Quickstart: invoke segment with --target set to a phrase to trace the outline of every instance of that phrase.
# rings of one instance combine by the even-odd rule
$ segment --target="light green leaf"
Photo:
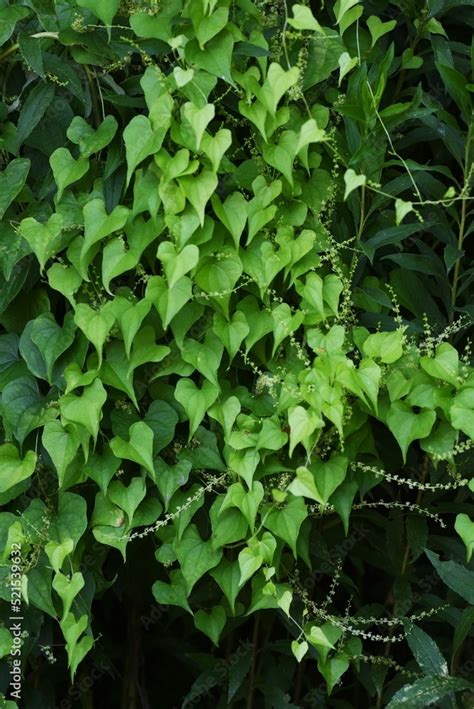
[[[95,131],[81,116],[75,116],[67,130],[67,136],[70,141],[78,145],[82,156],[87,158],[105,148],[113,139],[116,133],[118,126],[116,119],[111,115],[107,115]]]
[[[161,318],[165,330],[173,319],[190,299],[192,296],[192,281],[185,275],[170,289],[165,279],[160,276],[154,276],[149,279],[146,291],[146,296],[155,306]]]
[[[366,175],[357,175],[353,169],[349,168],[344,175],[345,188],[344,199],[346,201],[351,192],[366,184]]]
[[[135,339],[142,324],[149,312],[152,304],[149,300],[145,299],[135,302],[131,302],[127,299],[117,295],[112,302],[111,306],[111,310],[117,319],[123,338],[126,355],[130,358],[132,344],[138,349],[138,345]]]
[[[256,85],[255,92],[257,97],[271,115],[275,116],[277,107],[279,102],[287,91],[296,84],[299,78],[299,71],[295,66],[286,71],[278,64],[274,62],[269,66],[265,80],[261,88]]]
[[[174,570],[170,572],[171,585],[161,581],[156,581],[152,587],[152,592],[157,603],[165,605],[174,605],[182,608],[192,615],[193,614],[187,600],[188,594],[185,581],[182,573],[178,570]]]
[[[467,563],[469,563],[474,549],[474,523],[467,514],[461,513],[456,516],[455,525],[455,529],[465,544],[466,549]]]
[[[436,348],[434,358],[425,356],[420,359],[420,365],[430,376],[452,384],[454,386],[458,386],[459,362],[459,356],[457,351],[453,346],[445,342],[440,344]]]
[[[85,279],[87,268],[92,258],[91,251],[94,245],[98,243],[106,237],[123,228],[129,216],[130,212],[126,207],[118,205],[109,216],[106,211],[103,199],[95,198],[86,203],[83,209],[84,217],[84,241],[81,249],[80,258],[81,274]]]
[[[299,466],[296,471],[296,477],[290,484],[287,489],[295,496],[299,497],[304,496],[321,503],[321,497],[316,487],[313,474],[305,466]]]
[[[314,17],[309,6],[296,4],[292,6],[293,18],[288,18],[288,24],[298,30],[307,30],[316,32],[319,34],[324,34],[324,30],[319,23]]]
[[[200,149],[203,136],[208,125],[215,115],[215,108],[214,104],[207,104],[200,108],[189,102],[187,102],[182,106],[181,111],[182,119],[184,124],[189,124],[194,137],[193,151],[198,152]]]
[[[339,57],[338,63],[339,65],[339,77],[338,86],[340,86],[344,78],[358,63],[358,57],[350,57],[349,53],[345,52]],[[352,191],[354,182],[352,178],[349,184],[346,177],[348,170],[344,176],[346,184],[346,188],[345,199],[347,198],[348,192]],[[365,183],[359,183],[355,186],[359,186],[362,184],[366,184]]]
[[[219,515],[223,514],[225,510],[234,507],[240,510],[247,521],[252,533],[254,532],[256,516],[258,511],[259,506],[264,496],[264,492],[262,484],[258,481],[254,481],[250,489],[246,491],[241,483],[235,483],[230,486],[220,508]]]
[[[130,426],[129,432],[129,441],[125,441],[119,437],[113,438],[110,443],[111,450],[117,458],[124,458],[137,463],[145,468],[154,479],[153,452],[153,432],[149,426],[143,421],[139,421]]]
[[[69,612],[74,599],[82,589],[85,583],[82,573],[78,572],[73,573],[71,577],[66,576],[60,572],[56,572],[52,582],[52,587],[59,595],[63,603],[63,618],[67,616]]]
[[[57,514],[52,518],[48,533],[49,539],[59,544],[72,539],[74,549],[84,533],[87,527],[87,504],[85,499],[81,496],[77,494],[69,492],[61,492],[59,495]]]
[[[10,443],[6,443],[0,446],[0,495],[19,483],[29,478],[35,470],[37,457],[33,451],[27,451],[24,458],[22,459],[16,447]]]
[[[328,658],[327,658],[325,662],[318,660],[318,668],[326,681],[328,693],[330,695],[334,687],[349,667],[349,661],[347,657],[344,653],[338,653]]]
[[[469,438],[474,439],[474,388],[465,388],[457,394],[452,400],[452,404],[449,411],[452,426],[457,429],[463,431]]]
[[[230,396],[223,402],[216,402],[207,412],[210,417],[216,419],[220,424],[224,430],[225,439],[227,440],[230,435],[235,420],[241,409],[241,404],[237,396]]]
[[[181,88],[187,84],[193,79],[194,73],[194,69],[189,69],[185,70],[178,66],[173,68],[173,75],[176,82],[177,87]]]
[[[211,136],[207,133],[204,134],[202,140],[202,150],[211,162],[212,168],[215,173],[217,173],[219,167],[223,156],[226,151],[232,144],[232,135],[229,129],[223,128],[218,131],[214,136]]]
[[[162,145],[166,130],[154,130],[151,121],[147,116],[141,115],[136,115],[131,120],[123,131],[123,138],[126,150],[127,172],[127,187],[135,170],[135,169],[145,158],[158,152]]]
[[[103,307],[98,311],[94,310],[92,307],[85,303],[81,303],[76,306],[74,317],[74,321],[84,334],[89,341],[95,347],[98,357],[98,367],[100,368],[102,364],[102,354],[103,346],[116,319],[112,311],[109,307]]]
[[[214,211],[226,228],[231,233],[236,248],[239,248],[240,238],[244,230],[247,219],[247,201],[243,195],[239,192],[232,192],[222,205],[218,196],[214,194],[211,199]]]
[[[188,42],[185,47],[185,56],[188,64],[196,66],[214,76],[218,77],[231,84],[235,85],[231,75],[231,64],[232,52],[234,44],[232,33],[224,29],[219,34],[208,41],[204,49],[200,48],[198,40],[194,39]]]
[[[195,627],[207,635],[217,647],[219,643],[219,638],[225,626],[226,620],[226,614],[224,608],[219,605],[213,607],[210,611],[206,611],[200,608],[194,615],[194,623]]]
[[[399,329],[392,332],[380,332],[369,335],[365,340],[362,348],[365,355],[374,358],[379,358],[383,363],[390,364],[396,361],[402,357],[403,353],[404,333],[403,329]]]
[[[209,170],[203,169],[198,176],[185,176],[177,179],[182,188],[186,197],[198,214],[201,226],[204,225],[205,208],[211,196],[214,192],[218,183],[218,179],[216,174]]]
[[[60,409],[65,422],[70,422],[77,423],[83,426],[92,437],[95,443],[97,439],[101,417],[102,408],[107,398],[107,394],[100,380],[96,378],[93,383],[84,387],[82,396],[76,396],[72,394],[68,394],[60,398]]]
[[[45,425],[42,435],[42,443],[50,456],[56,469],[58,477],[59,488],[63,487],[66,471],[68,467],[76,457],[80,442],[80,438],[73,426],[69,426],[63,427],[59,421],[50,421]]]
[[[219,391],[219,386],[217,374],[222,357],[224,348],[222,343],[216,334],[211,330],[206,333],[204,344],[190,338],[186,338],[181,349],[181,355],[184,361],[190,364],[196,369]]]
[[[387,22],[382,22],[377,16],[371,15],[367,20],[367,25],[372,38],[372,42],[371,46],[373,47],[382,36],[392,31],[396,26],[396,20],[392,20]]]
[[[67,539],[60,543],[52,540],[45,545],[45,551],[53,569],[57,574],[59,573],[64,561],[67,556],[73,552],[74,545],[72,539]]]
[[[68,665],[70,669],[71,683],[73,683],[75,674],[78,666],[85,656],[91,649],[93,645],[93,639],[91,635],[86,635],[79,639],[82,634],[86,629],[88,624],[88,616],[84,614],[77,622],[73,613],[70,613],[61,620],[61,629],[66,640],[66,650],[68,657]]]
[[[129,525],[132,525],[135,512],[138,507],[146,495],[146,483],[144,478],[136,476],[132,479],[127,487],[119,480],[113,480],[108,487],[108,497],[113,504],[115,504],[127,514]],[[115,439],[111,440],[111,447],[115,455],[117,454],[113,447],[113,443]]]
[[[87,172],[89,168],[89,163],[88,159],[81,155],[76,161],[68,149],[60,147],[55,150],[51,155],[49,161],[58,190],[56,197],[57,202],[60,201],[64,191],[69,185],[81,179]]]
[[[333,493],[345,478],[348,462],[347,458],[335,452],[328,461],[316,461],[308,467],[299,467],[296,472],[297,476],[287,488],[294,495],[298,497],[304,496],[315,500],[321,504],[326,504]]]
[[[213,330],[222,342],[229,355],[230,361],[232,361],[239,349],[243,341],[250,331],[245,315],[241,311],[236,311],[232,316],[232,318],[229,322],[224,316],[219,313],[214,313]]]
[[[135,250],[127,249],[124,240],[120,237],[109,240],[104,248],[102,258],[102,282],[106,291],[112,295],[110,288],[110,281],[123,273],[133,269],[138,263],[140,254]]]
[[[326,625],[320,626],[312,625],[309,632],[306,636],[309,642],[317,648],[334,649],[335,636],[339,633],[332,633],[332,626]]]
[[[205,44],[227,26],[229,12],[228,7],[221,6],[217,8],[215,11],[208,15],[204,15],[198,22],[193,22],[197,38],[199,42],[200,49],[204,49]]]
[[[296,560],[297,557],[296,546],[301,525],[308,515],[305,503],[301,497],[294,497],[289,499],[283,508],[274,508],[269,514],[264,516],[264,526],[277,536],[284,540],[291,549]]]
[[[203,419],[206,412],[217,398],[219,391],[211,382],[205,380],[200,389],[197,386],[191,379],[180,379],[177,384],[175,390],[175,398],[183,407],[189,419],[190,424],[190,428],[188,440],[191,440],[192,436]]]
[[[46,365],[46,369],[48,380],[52,384],[54,365],[60,356],[73,344],[75,335],[75,327],[73,318],[71,313],[67,313],[64,319],[62,328],[58,325],[52,313],[42,313],[34,320],[31,332],[31,340],[38,348]]]
[[[13,638],[10,632],[7,628],[3,627],[0,630],[0,658],[2,659],[10,654],[13,646]],[[5,709],[10,709],[7,701]],[[16,704],[12,703],[14,708],[16,709]]]
[[[170,465],[160,458],[154,461],[154,472],[152,477],[158,488],[164,501],[165,506],[165,510],[167,510],[172,497],[178,489],[187,483],[192,465],[190,461],[186,460],[182,460],[174,465]]]
[[[80,287],[82,283],[82,278],[76,269],[72,266],[68,266],[58,263],[54,263],[47,271],[48,282],[50,287],[54,290],[56,290],[64,296],[74,308],[75,306],[75,302],[74,295]]]
[[[59,251],[63,248],[62,238],[63,220],[60,214],[54,213],[49,218],[47,222],[43,224],[31,217],[22,220],[20,224],[20,233],[27,241],[35,255],[40,265],[41,273],[47,261]]]
[[[412,202],[408,201],[400,200],[402,199],[397,198],[395,203],[396,223],[397,226],[400,225],[404,218],[407,214],[413,211],[413,207]]]
[[[169,241],[162,241],[159,246],[157,256],[163,264],[169,288],[172,288],[180,279],[197,265],[199,260],[199,249],[196,245],[190,244],[186,245],[179,253],[173,243]]]
[[[239,592],[240,570],[239,565],[237,561],[232,562],[223,557],[218,565],[210,571],[210,574],[222,591],[227,599],[232,613],[235,614],[235,602]]]
[[[246,547],[238,554],[238,559],[240,574],[239,589],[243,586],[263,564],[263,557],[260,551],[260,547]]]
[[[293,640],[291,644],[291,649],[294,656],[299,664],[305,656],[307,652],[309,647],[307,641],[298,642],[297,640]]]
[[[399,445],[402,452],[404,462],[406,462],[406,456],[409,446],[413,441],[425,438],[429,435],[433,427],[436,417],[435,411],[429,410],[423,411],[419,413],[414,413],[410,406],[401,401],[394,401],[390,407],[386,419],[388,427],[395,437]]]
[[[169,347],[162,345],[157,345],[155,339],[156,336],[154,328],[150,326],[145,326],[134,336],[132,353],[131,353],[129,365],[129,373],[133,372],[136,368],[144,364],[154,362],[154,363],[161,362],[171,351]],[[147,301],[139,301],[142,303]]]
[[[107,26],[111,25],[113,20],[119,9],[120,5],[120,0],[77,0],[79,6],[89,10]]]
[[[194,524],[188,526],[179,542],[175,543],[175,549],[181,568],[182,573],[186,582],[187,593],[190,594],[194,586],[199,579],[218,564],[222,557],[222,549],[217,550],[213,549],[211,540],[204,541],[201,537],[197,528]]]
[[[357,4],[358,0],[337,0],[334,7],[334,11],[336,16],[336,21],[339,25],[345,14],[353,7]]]
[[[316,430],[324,427],[324,420],[315,412],[298,405],[298,406],[288,408],[288,420],[290,428],[290,440],[289,455],[292,456],[294,449],[298,443],[302,442],[308,454],[313,444],[312,435]]]

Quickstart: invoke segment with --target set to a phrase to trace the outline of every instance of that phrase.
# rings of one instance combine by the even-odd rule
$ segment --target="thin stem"
[[[423,200],[421,194],[406,161],[404,159],[396,150],[393,143],[390,135],[376,106],[375,99],[372,89],[368,80],[366,83],[372,98],[374,107],[375,114],[380,123],[390,145],[392,152],[402,163],[407,172],[412,183],[416,194],[419,200]]]
[[[459,226],[457,248],[459,254],[454,267],[453,279],[451,293],[451,308],[449,322],[453,322],[457,296],[459,281],[462,248],[465,235],[467,202],[469,195],[467,199],[463,199],[461,209],[461,216]],[[469,126],[465,149],[464,170],[464,183],[463,190],[469,190],[469,184],[471,177],[470,155],[472,135],[472,129],[473,121],[472,117]]]
[[[450,325],[453,321],[456,302],[460,270],[461,257],[459,256],[456,261],[454,269],[451,297],[451,310],[449,319]],[[461,252],[464,239],[465,226],[466,220],[466,201],[462,201],[461,216],[457,246],[458,252]]]
[[[405,543],[404,553],[400,573],[401,578],[405,575],[409,562],[410,545],[408,539],[407,539]],[[426,478],[429,470],[429,461],[425,457],[420,481],[422,486]],[[377,699],[376,709],[381,709],[382,705],[383,691],[384,686],[383,683]],[[424,491],[421,487],[418,491],[415,505],[420,505]],[[384,657],[389,658],[391,647],[390,641],[385,644]],[[393,610],[393,616],[396,615],[398,603],[395,599]],[[395,628],[392,626],[389,632],[389,637],[392,637]]]
[[[87,64],[84,64],[84,69],[86,74],[91,96],[94,121],[96,129],[100,125],[101,121],[97,92],[94,80],[95,76],[92,75],[90,68]]]
[[[358,246],[359,246],[365,223],[366,194],[366,186],[367,185],[363,184],[361,190],[361,201],[360,210],[359,223],[356,235],[355,246],[353,255],[351,261],[350,267],[349,278],[352,278],[357,259],[359,252]]]

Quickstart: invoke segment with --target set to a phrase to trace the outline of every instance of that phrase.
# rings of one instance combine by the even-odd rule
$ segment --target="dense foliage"
[[[474,8],[470,1],[414,0],[299,4],[286,0],[0,0],[1,133],[0,216],[0,539],[0,691],[7,709],[182,707],[421,707],[431,703],[444,708],[474,706],[474,477],[474,372],[469,338],[474,262],[468,246],[472,231]]]

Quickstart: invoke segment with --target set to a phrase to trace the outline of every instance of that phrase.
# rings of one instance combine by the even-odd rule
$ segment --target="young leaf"
[[[19,483],[29,478],[34,472],[36,465],[36,454],[32,451],[28,451],[23,459],[21,458],[18,450],[12,443],[6,443],[0,446],[0,495]]]
[[[367,20],[367,25],[369,29],[371,35],[372,41],[372,48],[381,37],[390,32],[396,27],[396,20],[392,20],[387,22],[382,22],[379,17],[372,15]]]
[[[207,411],[217,398],[219,391],[212,383],[206,380],[202,383],[202,387],[198,388],[196,384],[190,379],[183,378],[178,381],[175,390],[175,398],[183,407],[188,417],[190,423],[188,440],[190,440],[204,417]]]
[[[89,168],[89,163],[88,159],[82,156],[75,160],[68,149],[64,148],[58,148],[50,155],[50,163],[54,178],[58,189],[56,197],[57,202],[60,201],[65,189],[71,184],[81,179],[87,172]]]
[[[142,421],[134,423],[130,428],[129,433],[129,442],[125,441],[119,437],[113,438],[110,443],[111,450],[117,458],[124,458],[135,462],[144,467],[150,474],[154,478],[155,473],[153,463],[152,453],[153,449],[153,432],[149,426]]]
[[[357,188],[366,184],[366,175],[357,175],[353,169],[350,168],[345,172],[344,177],[345,187],[344,200],[347,200],[348,196]]]
[[[211,540],[204,541],[201,537],[197,528],[194,524],[190,524],[185,531],[180,541],[174,545],[183,576],[186,582],[186,588],[189,596],[194,586],[201,577],[217,565],[221,559],[222,555],[222,550],[217,550],[213,549]]]
[[[206,634],[210,638],[214,645],[218,646],[219,642],[219,638],[225,626],[226,620],[226,614],[224,609],[219,605],[215,606],[208,612],[201,609],[196,612],[194,616],[194,623],[196,628]]]
[[[70,141],[78,145],[82,156],[86,159],[93,154],[101,151],[112,141],[116,133],[118,126],[116,119],[111,115],[107,115],[95,131],[81,116],[75,116],[72,121],[67,131],[67,136]]]
[[[401,401],[394,401],[390,407],[386,419],[388,427],[395,437],[401,449],[404,462],[406,462],[406,456],[409,446],[413,441],[425,438],[429,435],[433,427],[436,417],[435,411],[429,410],[422,411],[419,413],[414,413],[410,406]]]
[[[466,550],[466,560],[469,564],[474,548],[474,523],[467,514],[461,513],[456,516],[455,525],[455,529],[465,544]]]

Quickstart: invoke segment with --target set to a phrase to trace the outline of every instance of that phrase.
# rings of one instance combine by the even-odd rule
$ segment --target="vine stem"
[[[361,193],[360,212],[359,223],[356,235],[355,247],[350,266],[349,277],[351,280],[354,270],[359,253],[359,246],[365,223],[366,215],[365,217],[366,197],[366,186],[364,183],[361,188]]]
[[[406,539],[405,544],[403,558],[400,573],[401,578],[405,575],[410,559],[410,547],[408,539]],[[422,486],[427,476],[429,469],[429,462],[425,457],[420,481]],[[376,709],[381,709],[382,706],[384,683],[383,683],[377,699]],[[390,641],[385,644],[384,657],[389,659],[391,648]],[[419,489],[417,495],[415,504],[420,505],[424,491],[423,489]],[[398,602],[395,601],[393,609],[393,616],[396,615]],[[392,625],[389,632],[390,637],[393,635],[394,629]]]
[[[451,306],[449,322],[453,323],[459,282],[461,259],[461,253],[465,235],[467,204],[467,199],[462,199],[461,214],[459,226],[457,247],[459,255],[455,263],[451,293]],[[463,190],[469,190],[469,184],[471,176],[470,155],[473,121],[471,116],[466,143],[464,165],[464,185]]]

